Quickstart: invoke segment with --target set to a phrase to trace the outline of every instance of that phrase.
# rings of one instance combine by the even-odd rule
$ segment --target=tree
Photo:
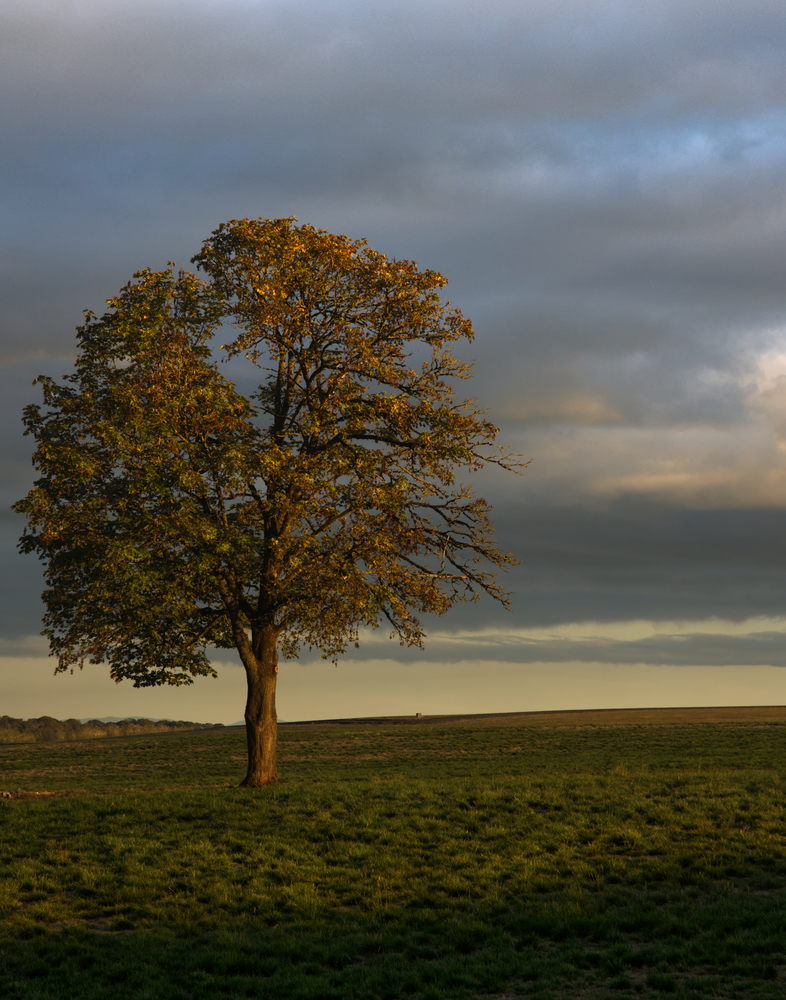
[[[488,461],[513,469],[517,461],[493,445],[497,430],[470,401],[455,401],[450,380],[470,378],[471,367],[451,354],[449,344],[473,336],[471,323],[438,297],[446,279],[409,261],[390,260],[359,242],[284,219],[231,221],[216,229],[193,260],[210,280],[186,273],[139,271],[100,317],[88,312],[78,334],[80,352],[75,371],[59,384],[43,376],[44,404],[26,407],[24,423],[38,444],[33,460],[42,477],[14,508],[29,518],[19,546],[45,562],[45,631],[60,672],[88,662],[108,662],[114,679],[130,678],[135,686],[192,683],[194,676],[214,674],[205,648],[236,648],[247,675],[248,787],[277,782],[275,695],[279,653],[294,658],[305,644],[334,659],[359,641],[360,629],[386,623],[402,644],[420,646],[424,633],[420,615],[445,613],[456,601],[477,600],[483,593],[508,604],[492,570],[515,561],[495,546],[486,502],[455,480],[456,470],[475,471]],[[259,385],[247,399],[219,370],[210,353],[213,335],[231,328],[233,339],[221,347],[224,358],[246,363]]]

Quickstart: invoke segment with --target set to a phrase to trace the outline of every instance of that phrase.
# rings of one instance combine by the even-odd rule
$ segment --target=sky
[[[487,600],[431,621],[424,650],[401,649],[381,628],[336,667],[309,656],[281,665],[278,700],[281,719],[646,706],[786,704],[786,9],[780,0],[625,0],[417,0],[155,0],[5,0],[0,11],[0,492],[0,713],[18,717],[155,716],[230,723],[243,718],[244,676],[229,652],[216,654],[218,679],[199,679],[191,689],[138,690],[111,682],[105,665],[55,677],[41,636],[41,566],[15,550],[24,520],[7,509],[32,487],[31,442],[22,436],[21,407],[41,398],[35,375],[63,376],[76,359],[75,326],[144,267],[186,266],[216,225],[233,218],[286,217],[369,242],[376,251],[443,272],[450,283],[444,294],[474,322],[476,340],[460,352],[477,363],[471,390],[500,428],[499,440],[532,461],[521,478],[487,468],[473,483],[492,504],[499,545],[522,561],[502,581],[512,593],[511,613]]]

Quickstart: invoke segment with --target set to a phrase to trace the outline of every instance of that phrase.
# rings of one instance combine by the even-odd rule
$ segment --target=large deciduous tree
[[[290,659],[306,644],[333,659],[359,640],[359,629],[386,623],[403,644],[421,645],[423,614],[443,614],[457,601],[475,600],[485,593],[507,604],[492,569],[514,561],[495,546],[486,503],[454,477],[491,461],[511,469],[517,463],[494,445],[497,430],[470,401],[455,400],[452,382],[470,377],[471,367],[451,354],[449,344],[472,335],[471,323],[439,298],[443,276],[373,252],[367,244],[285,220],[238,220],[219,226],[193,260],[209,279],[171,271],[137,273],[100,318],[89,312],[78,331],[79,353],[75,371],[59,383],[42,376],[44,402],[25,409],[26,430],[38,443],[33,462],[42,475],[15,508],[29,519],[19,547],[45,562],[45,631],[61,672],[88,661],[109,663],[114,680],[131,679],[136,686],[191,683],[194,676],[214,674],[205,648],[236,648],[247,675],[248,787],[277,782],[275,688],[279,650]],[[218,368],[210,344],[219,331],[224,357],[249,365],[258,388],[245,398]]]

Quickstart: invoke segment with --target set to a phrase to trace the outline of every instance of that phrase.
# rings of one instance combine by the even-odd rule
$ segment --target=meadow
[[[786,996],[786,715],[596,714],[431,721],[414,725],[280,726],[280,786],[252,792],[235,787],[245,771],[242,729],[209,730],[96,740],[0,746],[0,788],[17,796],[0,802],[0,996],[15,1000],[221,998],[435,998],[780,997]]]

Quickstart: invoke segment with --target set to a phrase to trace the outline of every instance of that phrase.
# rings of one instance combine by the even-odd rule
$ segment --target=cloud
[[[382,655],[404,664],[425,658],[432,662],[495,662],[515,664],[605,664],[664,666],[786,666],[786,621],[782,618],[758,618],[737,622],[719,620],[657,622],[640,620],[596,622],[588,621],[547,628],[504,627],[471,629],[459,625],[453,632],[439,625],[429,632],[423,651],[401,647],[381,630],[361,635],[361,652],[351,652],[346,661],[372,661]]]
[[[457,636],[453,642],[438,641],[428,644],[428,658],[449,661],[460,656],[470,660],[474,653],[478,659],[522,663],[602,663],[689,666],[786,666],[786,631],[753,633],[745,636],[730,636],[726,634],[656,634],[633,641],[620,641],[609,638],[563,639],[535,640],[522,636],[500,642],[488,636],[473,639],[465,635]]]
[[[0,637],[0,659],[9,658],[25,660],[30,659],[40,659],[49,656],[49,648],[46,640],[39,636],[26,636],[16,641]],[[56,660],[49,660],[53,674]]]
[[[529,425],[542,424],[597,425],[614,424],[624,423],[624,416],[613,404],[599,396],[586,393],[575,393],[561,396],[529,397],[511,400],[502,412],[505,418],[523,422]]]

